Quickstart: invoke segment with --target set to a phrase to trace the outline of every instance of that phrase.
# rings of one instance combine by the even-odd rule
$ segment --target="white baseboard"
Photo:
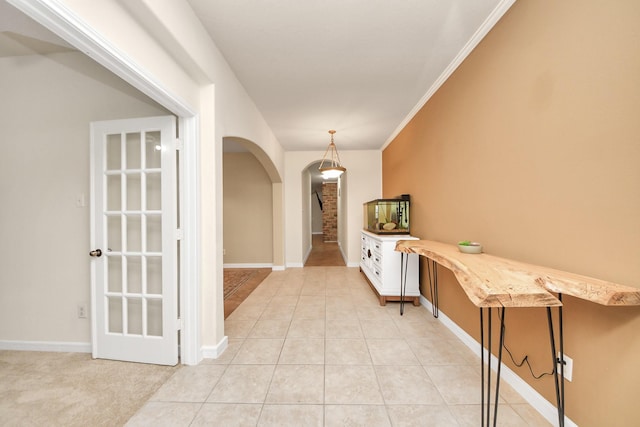
[[[92,346],[90,342],[85,343],[81,342],[60,342],[38,341],[16,341],[0,340],[0,350],[36,351],[49,352],[61,352],[84,353],[92,353]]]
[[[304,263],[292,262],[290,262],[286,264],[286,268],[300,268],[304,267]]]
[[[502,362],[501,369],[501,378],[522,396],[535,409],[549,422],[555,426],[558,426],[558,413],[556,407],[547,400],[525,381],[506,365]],[[480,354],[481,345],[471,336],[440,310],[438,319],[445,326],[468,347],[476,354]],[[421,304],[429,310],[433,310],[431,302],[421,295],[420,300]],[[565,426],[570,427],[577,427],[577,424],[565,416]],[[492,367],[494,371],[497,369],[498,360],[496,356],[491,355]],[[487,361],[488,351],[483,349],[485,359]]]
[[[272,271],[283,271],[287,268],[283,265],[275,265],[272,267]]]
[[[273,264],[271,263],[224,263],[222,268],[244,268],[248,269],[253,268],[273,268]]]
[[[222,340],[218,344],[214,346],[203,346],[201,352],[203,358],[212,359],[217,359],[226,349],[228,345],[228,337],[224,336]]]

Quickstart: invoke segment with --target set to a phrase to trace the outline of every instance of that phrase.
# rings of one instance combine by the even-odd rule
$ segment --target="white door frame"
[[[180,311],[182,320],[180,357],[183,364],[194,365],[202,360],[200,324],[200,276],[200,240],[199,236],[200,220],[198,196],[199,192],[199,117],[196,109],[176,97],[151,76],[82,21],[63,4],[54,0],[7,0],[15,7],[86,54],[106,68],[169,110],[179,118],[179,132],[184,145],[181,154],[182,158],[181,177],[182,181],[181,194],[181,218],[183,233],[180,255]]]

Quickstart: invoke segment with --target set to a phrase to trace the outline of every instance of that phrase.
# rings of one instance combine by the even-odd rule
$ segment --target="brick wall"
[[[333,242],[337,241],[337,183],[323,183],[322,190],[323,210],[322,214],[323,224],[323,240],[326,242]]]

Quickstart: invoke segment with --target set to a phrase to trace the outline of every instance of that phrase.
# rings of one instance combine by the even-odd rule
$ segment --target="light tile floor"
[[[480,426],[480,357],[473,353],[423,307],[405,306],[405,314],[400,316],[398,303],[390,303],[382,307],[357,268],[337,267],[306,267],[273,273],[225,320],[225,332],[229,339],[229,346],[220,358],[178,370],[126,425],[133,426],[369,426]],[[523,398],[502,381],[497,425],[506,426],[541,426],[550,425]]]

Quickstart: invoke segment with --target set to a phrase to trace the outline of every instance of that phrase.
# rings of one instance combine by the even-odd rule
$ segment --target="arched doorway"
[[[342,178],[331,180],[325,180],[318,171],[319,161],[313,163],[307,167],[304,174],[308,179],[309,185],[302,184],[303,200],[308,200],[308,228],[311,234],[310,239],[311,246],[304,263],[305,266],[342,266],[346,265],[345,259],[341,250],[339,237],[341,208],[345,205],[341,204],[341,188]]]
[[[235,310],[272,270],[283,269],[282,236],[281,228],[277,225],[282,223],[282,211],[281,180],[272,162],[256,144],[245,139],[234,137],[224,137],[223,142],[223,222],[223,293],[225,318]]]

